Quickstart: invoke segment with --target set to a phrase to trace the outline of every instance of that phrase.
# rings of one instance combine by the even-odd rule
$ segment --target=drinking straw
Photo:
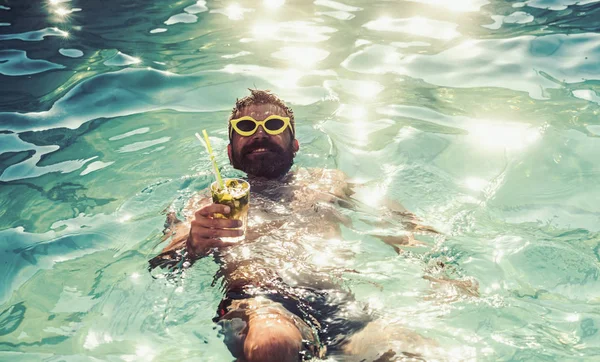
[[[206,130],[202,131],[204,137],[204,141],[202,138],[198,133],[195,133],[195,135],[202,144],[203,142],[205,146],[212,162],[212,163],[215,173],[219,187],[219,189],[224,189],[225,187],[218,168],[212,149]]]

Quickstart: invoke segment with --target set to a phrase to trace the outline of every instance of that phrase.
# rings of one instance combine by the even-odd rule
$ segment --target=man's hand
[[[195,213],[195,220],[192,221],[189,235],[186,244],[187,253],[193,258],[197,258],[206,255],[211,248],[228,246],[234,244],[221,241],[220,237],[237,237],[243,235],[243,230],[233,228],[238,228],[242,226],[241,220],[215,218],[213,214],[218,213],[226,215],[231,211],[229,206],[218,204],[211,204],[202,208]]]

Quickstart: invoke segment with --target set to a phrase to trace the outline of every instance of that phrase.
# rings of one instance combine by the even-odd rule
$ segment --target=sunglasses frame
[[[273,135],[278,135],[282,133],[289,127],[291,130],[293,136],[294,131],[290,121],[290,118],[277,115],[270,115],[265,119],[261,121],[256,120],[250,116],[246,116],[231,120],[230,121],[231,128],[229,136],[231,139],[234,129],[240,136],[247,137],[253,135],[257,131],[259,126],[262,126],[263,130],[268,134]],[[277,130],[270,130],[265,127],[265,122],[275,119],[283,121],[284,123],[283,127]],[[247,120],[255,122],[255,128],[250,131],[244,131],[240,130],[237,126],[238,123]]]

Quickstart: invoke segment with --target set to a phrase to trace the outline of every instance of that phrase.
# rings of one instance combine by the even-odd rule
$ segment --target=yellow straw
[[[218,168],[212,149],[206,130],[202,131],[204,137],[204,143],[210,156],[217,180],[220,189],[224,189],[225,187]],[[203,141],[199,134],[195,132],[195,136],[199,139],[200,142],[203,142]]]

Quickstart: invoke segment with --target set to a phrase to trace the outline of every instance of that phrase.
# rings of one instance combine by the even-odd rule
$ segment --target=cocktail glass
[[[226,205],[230,207],[230,213],[226,215],[215,213],[214,217],[219,218],[236,219],[242,221],[242,226],[239,228],[244,231],[244,235],[237,237],[224,237],[220,240],[227,242],[238,242],[244,239],[247,225],[250,191],[250,184],[245,180],[232,178],[223,180],[225,188],[220,190],[218,182],[213,182],[210,187],[213,203]]]

